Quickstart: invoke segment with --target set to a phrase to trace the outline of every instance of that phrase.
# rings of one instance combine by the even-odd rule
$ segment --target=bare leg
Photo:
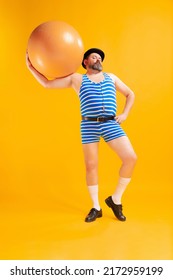
[[[99,143],[95,142],[97,143],[84,144],[82,145],[84,156],[86,171],[86,181],[88,186],[94,185],[98,185],[98,151]]]
[[[122,212],[122,208],[121,199],[124,192],[131,179],[132,174],[135,166],[137,157],[129,140],[126,136],[124,136],[110,141],[109,140],[108,144],[120,158],[122,160],[122,164],[119,173],[120,177],[117,185],[115,191],[112,196],[108,197],[105,201],[108,206],[112,209],[115,215],[119,220],[123,221],[127,220],[126,219]]]
[[[131,178],[134,168],[136,163],[137,157],[129,140],[128,137],[124,136],[110,141],[107,143],[114,151],[120,158],[122,161],[122,165],[119,172],[119,175],[124,178]]]
[[[96,218],[101,217],[102,217],[102,211],[100,208],[99,200],[98,195],[98,148],[99,144],[97,143],[91,143],[89,144],[84,144],[82,145],[83,149],[85,162],[86,172],[86,180],[88,189],[91,199],[93,203],[93,207],[85,219],[86,222],[91,222],[95,220]]]

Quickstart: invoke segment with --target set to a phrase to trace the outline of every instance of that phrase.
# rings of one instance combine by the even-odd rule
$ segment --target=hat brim
[[[92,48],[88,50],[84,53],[82,64],[82,65],[86,70],[86,67],[84,63],[84,60],[92,53],[96,53],[100,55],[102,59],[103,62],[105,56],[104,52],[100,49],[96,48]]]

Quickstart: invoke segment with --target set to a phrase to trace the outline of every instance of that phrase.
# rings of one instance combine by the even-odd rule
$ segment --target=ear
[[[87,63],[87,59],[84,59],[84,64],[86,67]]]

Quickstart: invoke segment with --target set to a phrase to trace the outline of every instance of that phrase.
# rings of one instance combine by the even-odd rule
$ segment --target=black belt
[[[115,116],[103,117],[88,117],[82,116],[82,120],[94,121],[101,122],[105,122],[109,120],[114,120],[115,118]]]

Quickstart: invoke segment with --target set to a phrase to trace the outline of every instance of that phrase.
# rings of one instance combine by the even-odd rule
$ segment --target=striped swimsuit
[[[102,117],[115,116],[117,108],[116,101],[116,89],[114,83],[109,75],[103,72],[104,80],[98,83],[91,81],[86,74],[83,75],[82,82],[79,95],[80,103],[81,115],[87,117]],[[85,120],[81,120],[81,131],[82,143],[85,144],[90,143],[99,142],[101,136],[107,142],[116,138],[126,135],[120,125],[114,120],[109,120],[105,122],[101,122]]]

